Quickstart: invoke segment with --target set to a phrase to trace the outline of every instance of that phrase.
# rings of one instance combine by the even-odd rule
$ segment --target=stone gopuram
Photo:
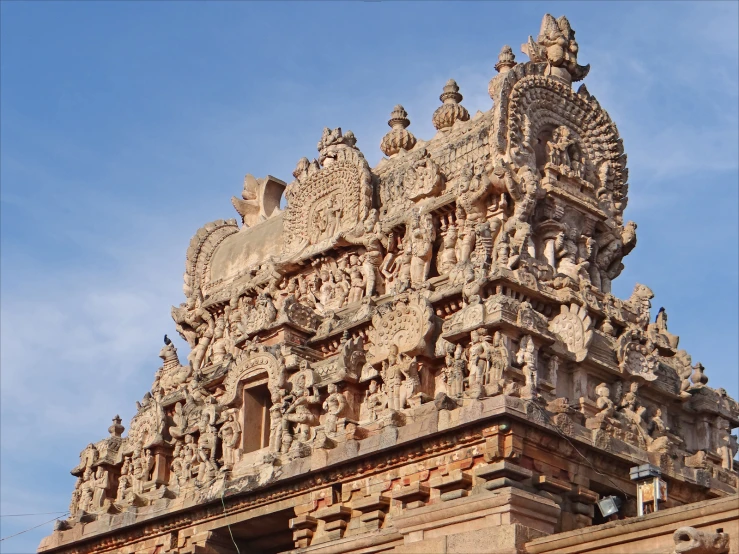
[[[722,389],[710,388],[704,367],[679,346],[679,337],[668,330],[666,310],[651,315],[652,290],[639,284],[627,300],[614,297],[610,287],[636,243],[636,223],[622,220],[628,197],[626,157],[616,126],[585,85],[573,88],[590,70],[578,62],[578,45],[567,18],[545,15],[539,35],[521,46],[529,61],[517,61],[509,45],[502,48],[488,87],[493,109],[470,115],[455,80],[447,81],[431,119],[438,133],[427,142],[411,134],[407,111],[396,105],[380,147],[386,157],[370,168],[352,131],[325,128],[317,145],[318,159],[300,158],[291,182],[247,175],[241,197],[232,198],[239,218],[213,221],[198,229],[186,253],[185,302],[171,309],[175,327],[191,349],[184,358],[166,335],[159,356],[163,360],[126,431],[116,415],[107,437],[87,446],[81,453],[68,516],[40,545],[40,552],[199,553],[327,553],[610,552],[709,553],[736,552],[739,539],[735,427],[739,426],[739,405]],[[643,503],[629,470],[647,464],[660,475],[667,496],[637,517]],[[620,502],[618,512],[606,518],[597,502],[612,496]]]

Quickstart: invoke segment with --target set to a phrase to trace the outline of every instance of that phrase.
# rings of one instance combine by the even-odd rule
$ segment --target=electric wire
[[[68,512],[64,511],[55,511],[51,512],[36,513],[14,514],[0,514],[0,517],[22,517],[26,516],[45,515],[61,514],[65,514]]]
[[[236,549],[237,553],[238,554],[240,554],[240,550],[234,538],[231,527],[230,523],[228,523],[227,526],[233,543]],[[224,513],[225,514],[227,514],[226,509],[224,498],[225,492],[225,488],[221,496],[221,500],[223,505]]]
[[[573,449],[585,462],[594,472],[604,477],[610,481],[612,485],[622,493],[627,500],[631,495],[627,493],[608,475],[595,468],[588,458],[577,448],[567,435],[562,432],[553,421],[549,415],[539,406],[534,401],[526,400],[525,403],[530,405],[537,410],[545,417],[547,421],[562,438],[564,438]],[[6,514],[0,515],[0,517],[18,517],[39,515],[64,514],[35,526],[6,537],[0,538],[0,542],[25,533],[52,522],[66,516],[69,512],[45,512],[41,513],[15,514]],[[231,525],[227,524],[230,536],[238,554],[240,554],[240,550],[236,542],[232,532]],[[198,487],[203,488],[215,482],[218,478],[214,478]],[[146,515],[154,515],[161,512],[168,511],[169,507],[149,513]],[[227,514],[224,497],[223,493],[220,498],[224,509],[224,514]],[[130,506],[124,511],[128,511],[134,506]]]
[[[524,401],[538,410],[546,419],[550,425],[552,425],[557,433],[567,441],[573,449],[587,464],[593,471],[609,480],[611,484],[623,494],[626,500],[627,499],[633,496],[627,493],[608,475],[596,469],[590,461],[573,443],[567,435],[562,432],[547,413],[539,406],[535,402],[530,400]]]
[[[4,541],[11,538],[15,537],[30,531],[43,526],[61,518],[57,517],[52,519],[44,522],[35,526],[16,533],[2,538],[0,538],[0,542]],[[67,516],[67,513],[63,514]]]

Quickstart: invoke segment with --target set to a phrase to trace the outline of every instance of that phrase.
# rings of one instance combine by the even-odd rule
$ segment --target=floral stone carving
[[[587,308],[573,303],[570,306],[562,305],[560,313],[549,322],[549,330],[558,337],[560,341],[566,345],[568,351],[573,354],[577,362],[583,361],[586,357],[588,353],[588,349],[593,339],[593,323],[591,318],[589,317]]]
[[[371,344],[368,351],[368,361],[374,364],[386,359],[390,353],[392,347],[396,347],[399,353],[408,355],[427,354],[433,343],[431,337],[436,328],[435,317],[431,303],[419,293],[410,293],[396,300],[392,305],[386,305],[385,309],[379,309],[372,319],[372,328],[367,332]]]

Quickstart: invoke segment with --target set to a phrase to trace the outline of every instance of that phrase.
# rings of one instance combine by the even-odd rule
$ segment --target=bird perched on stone
[[[172,344],[171,338],[170,340],[167,335],[166,333],[164,336],[164,344],[168,346],[168,345]]]

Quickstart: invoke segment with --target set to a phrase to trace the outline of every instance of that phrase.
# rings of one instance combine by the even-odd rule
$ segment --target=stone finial
[[[397,154],[402,150],[407,151],[412,149],[415,145],[417,141],[413,134],[406,129],[410,124],[407,113],[402,105],[396,105],[391,114],[388,124],[392,129],[382,139],[380,147],[385,156],[392,157]]]
[[[337,151],[343,148],[349,148],[356,149],[356,145],[357,139],[352,131],[347,131],[343,133],[341,128],[336,128],[332,130],[328,128],[324,128],[321,140],[317,143],[317,148],[319,152],[319,163],[324,166],[327,162],[330,164],[336,156]]]
[[[589,73],[590,65],[582,66],[577,63],[577,58],[579,47],[575,37],[575,33],[566,17],[562,16],[556,19],[550,14],[544,14],[539,34],[536,41],[530,36],[527,43],[522,45],[522,50],[534,63],[548,63],[547,75],[567,83],[581,80]]]
[[[498,57],[498,61],[494,66],[497,72],[504,73],[508,71],[516,65],[515,58],[512,48],[508,45],[504,45],[502,48]]]
[[[444,103],[434,113],[432,117],[432,121],[436,129],[440,131],[444,131],[449,129],[458,121],[466,121],[470,119],[469,111],[460,104],[463,97],[459,92],[459,88],[455,80],[450,79],[446,84],[439,99]]]
[[[109,434],[110,432],[111,437],[121,437],[124,431],[124,427],[121,423],[121,419],[119,415],[116,415],[113,419],[113,424],[108,428]]]

